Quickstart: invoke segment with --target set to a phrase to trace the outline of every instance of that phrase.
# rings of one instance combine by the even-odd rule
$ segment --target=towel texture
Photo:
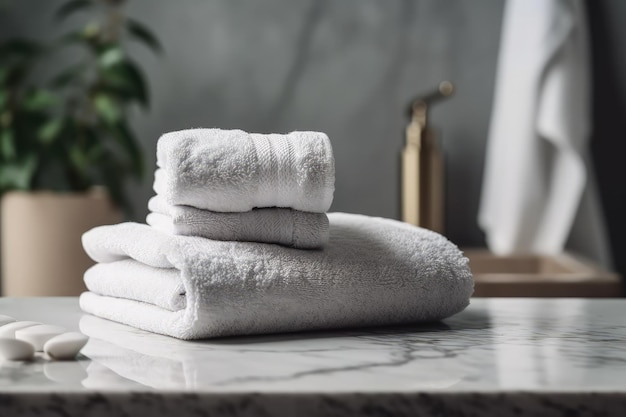
[[[90,291],[81,295],[80,304],[84,311],[146,330],[185,339],[359,326],[367,326],[438,320],[459,312],[467,306],[473,289],[473,281],[467,260],[455,245],[436,233],[393,220],[333,212],[330,216],[330,240],[322,251],[304,251],[271,244],[219,241],[196,237],[168,235],[146,225],[130,223],[95,228],[83,235],[83,244],[88,254],[97,262],[119,262],[125,259],[133,259],[153,268],[155,275],[175,269],[184,289],[183,295],[176,286],[168,286],[140,300],[129,291],[126,298],[112,281],[135,281],[120,274],[113,274],[109,286],[96,288],[88,281]],[[180,298],[185,307],[175,312],[163,307],[162,297]],[[164,249],[160,254],[138,247],[146,244]]]
[[[331,145],[327,135],[317,132],[293,132],[285,135],[248,133],[241,130],[191,129],[163,134],[157,144],[157,164],[159,168],[155,174],[154,190],[170,204],[191,206],[202,209],[221,212],[242,212],[261,207],[284,207],[309,212],[326,212],[331,205],[334,191],[334,160]]]
[[[248,212],[232,213],[223,213],[197,209],[193,207],[168,204],[161,196],[153,196],[148,203],[148,207],[151,212],[146,219],[148,224],[166,233],[189,236],[198,236],[218,240],[224,240],[275,243],[296,248],[307,249],[322,247],[328,240],[329,221],[325,213],[311,213],[288,209],[276,208],[254,209]]]
[[[119,298],[125,298],[152,304],[170,311],[177,311],[186,308],[185,290],[180,275],[180,271],[174,268],[155,268],[132,259],[123,260],[106,263],[98,263],[87,270],[84,276],[84,281],[88,289],[93,292]]]

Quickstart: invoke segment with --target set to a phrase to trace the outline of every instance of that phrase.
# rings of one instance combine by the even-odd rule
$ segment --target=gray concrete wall
[[[183,0],[179,1],[131,0],[128,13],[154,28],[167,50],[163,58],[154,57],[139,47],[131,49],[145,69],[152,87],[153,104],[149,113],[136,113],[133,123],[144,147],[150,169],[154,166],[155,142],[162,132],[191,127],[240,128],[262,132],[310,129],[326,131],[332,139],[337,162],[337,190],[332,210],[399,217],[399,153],[403,143],[404,109],[411,96],[430,89],[443,79],[451,79],[457,86],[456,96],[433,111],[432,123],[441,130],[447,161],[447,215],[448,237],[462,245],[476,245],[484,243],[476,219],[487,129],[490,115],[503,0],[338,0]],[[626,58],[622,53],[626,40],[623,22],[626,15],[626,3],[621,0],[588,1],[594,61],[594,134],[592,146],[617,269],[626,275],[626,222],[625,151],[626,117]],[[0,17],[0,38],[16,34],[44,38],[59,34],[84,19],[81,15],[59,28],[51,14],[61,1],[14,0]],[[144,218],[146,201],[151,193],[151,171],[144,183],[131,185],[137,220]]]
[[[336,193],[332,210],[354,212],[395,218],[399,217],[399,155],[402,146],[406,104],[414,95],[431,89],[444,79],[452,80],[458,88],[455,97],[434,110],[431,122],[441,130],[447,162],[447,224],[449,237],[462,245],[483,243],[476,221],[485,140],[489,118],[503,1],[499,0],[385,0],[263,0],[187,0],[175,1],[131,0],[128,13],[149,25],[159,35],[167,54],[160,59],[139,48],[132,48],[150,80],[153,102],[149,113],[137,113],[133,119],[146,153],[150,169],[154,166],[155,143],[162,132],[191,127],[239,128],[262,132],[285,132],[296,129],[322,130],[330,135],[336,157]],[[53,22],[52,13],[61,1],[22,0],[13,2],[7,13],[0,15],[0,37],[17,34],[43,38],[58,34],[85,18],[79,15],[61,27]],[[131,185],[137,220],[146,214],[145,204],[151,193],[151,171],[143,184]]]

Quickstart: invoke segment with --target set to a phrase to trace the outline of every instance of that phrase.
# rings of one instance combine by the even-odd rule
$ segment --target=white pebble
[[[7,360],[18,361],[31,360],[34,355],[34,347],[29,343],[11,338],[0,338],[0,356]]]
[[[31,326],[21,329],[15,331],[15,338],[29,343],[35,347],[35,351],[43,351],[44,344],[49,340],[57,336],[66,332],[65,328],[59,326],[49,325],[38,325],[34,326]]]
[[[46,342],[43,348],[44,352],[51,358],[61,360],[74,359],[78,353],[87,342],[89,338],[82,333],[74,332],[69,332],[54,337]]]
[[[4,315],[0,315],[0,326],[3,326],[10,323],[18,321],[14,318],[9,316]]]
[[[18,322],[13,322],[0,327],[0,338],[15,338],[15,331],[25,328],[30,327],[37,325],[41,325],[42,323],[30,321],[16,321]]]

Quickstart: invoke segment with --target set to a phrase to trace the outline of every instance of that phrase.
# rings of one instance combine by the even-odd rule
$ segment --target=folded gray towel
[[[109,284],[97,288],[86,282],[91,291],[80,295],[80,306],[86,312],[143,329],[184,339],[194,339],[220,336],[378,325],[439,320],[463,310],[468,305],[474,282],[466,259],[455,245],[436,233],[393,220],[341,213],[330,213],[330,241],[322,250],[306,251],[271,244],[217,241],[204,238],[168,235],[142,224],[126,223],[92,229],[83,236],[84,249],[96,262],[119,262],[131,258],[154,269],[153,287],[162,286],[163,292],[150,291],[137,300],[138,290],[116,285],[114,279],[129,280],[133,277],[113,273]],[[177,270],[184,291],[171,283],[172,269]],[[165,298],[168,308],[177,305],[185,307],[175,312],[159,306]],[[185,297],[184,303],[171,302],[175,297]],[[145,286],[144,280],[137,280],[138,286]]]
[[[245,212],[225,213],[198,209],[190,206],[170,205],[160,196],[153,196],[148,203],[150,212],[145,220],[148,224],[166,233],[188,236],[198,236],[218,240],[240,241],[274,243],[304,249],[321,248],[328,240],[328,232],[329,222],[325,213],[312,213],[282,208],[267,208],[255,209]]]

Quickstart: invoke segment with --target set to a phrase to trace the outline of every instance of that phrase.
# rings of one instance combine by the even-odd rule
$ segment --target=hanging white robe
[[[609,258],[605,232],[590,170],[588,145],[591,128],[590,59],[585,11],[583,0],[508,0],[505,7],[491,123],[489,134],[478,222],[485,232],[488,246],[494,253],[503,255],[517,252],[555,254],[563,251],[569,238],[582,234],[572,231],[578,227],[587,227],[587,238],[594,242],[573,245],[606,266]]]

